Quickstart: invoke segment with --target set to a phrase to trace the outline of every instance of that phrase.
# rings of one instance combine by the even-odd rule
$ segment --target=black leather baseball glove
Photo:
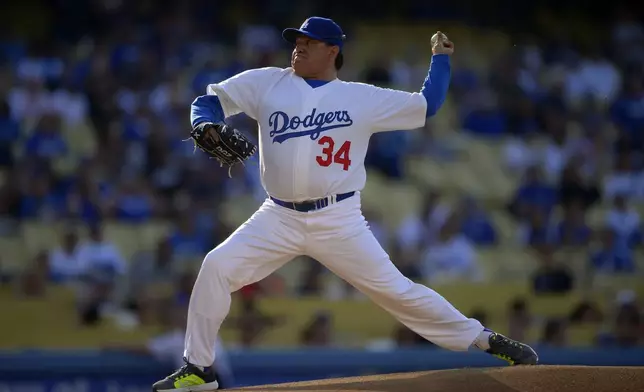
[[[191,131],[191,137],[196,147],[197,147],[219,162],[221,166],[228,166],[230,175],[233,166],[239,163],[244,164],[244,161],[251,157],[256,152],[257,148],[247,137],[237,130],[229,126],[221,124],[205,123],[201,123]]]

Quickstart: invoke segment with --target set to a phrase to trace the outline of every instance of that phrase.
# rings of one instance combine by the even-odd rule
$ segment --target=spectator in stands
[[[126,301],[130,309],[137,310],[141,308],[141,301],[145,300],[151,295],[151,291],[168,293],[175,282],[177,270],[172,246],[168,238],[163,238],[158,241],[155,251],[143,251],[138,253],[134,256],[127,275],[128,282],[129,282],[126,295]]]
[[[611,35],[611,43],[615,51],[616,58],[622,63],[636,63],[644,60],[644,49],[641,43],[644,42],[644,28],[641,24],[636,11],[627,4],[617,6],[615,14],[615,22],[612,28]]]
[[[7,96],[7,100],[11,110],[11,117],[21,123],[25,120],[32,121],[39,118],[47,113],[51,111],[51,102],[50,95],[46,89],[45,85],[45,81],[41,75],[25,75],[20,82],[11,88]]]
[[[306,266],[301,276],[298,280],[299,284],[297,291],[300,296],[322,296],[324,289],[324,272],[326,271],[323,265],[313,259],[306,257]]]
[[[175,289],[173,294],[173,298],[177,305],[185,307],[187,309],[196,277],[196,273],[192,269],[188,268],[184,268],[183,270],[178,272],[175,282]]]
[[[47,254],[46,252],[41,252],[37,254],[32,263],[26,266],[22,273],[18,282],[18,296],[25,298],[41,298],[46,295],[46,291],[49,272]]]
[[[508,335],[513,339],[526,339],[526,335],[532,324],[533,318],[530,312],[527,301],[523,298],[515,298],[510,304],[508,312]]]
[[[468,112],[464,114],[462,125],[464,129],[477,135],[486,136],[499,136],[503,134],[507,131],[507,119],[504,111],[500,108],[496,94],[492,89],[481,88],[474,92],[473,98]]]
[[[378,171],[388,178],[397,180],[401,180],[405,178],[405,171],[406,157],[410,149],[411,133],[404,131],[396,131],[392,132],[384,132],[375,134],[371,137],[368,149],[368,153],[365,159],[365,164],[367,168],[374,169]]]
[[[243,347],[249,348],[255,346],[261,337],[267,330],[275,327],[281,324],[284,318],[280,316],[268,315],[259,308],[257,300],[256,291],[250,292],[242,292],[242,296],[238,302],[240,307],[238,314],[232,317],[229,316],[224,323],[225,327],[233,329],[239,333],[239,344]]]
[[[188,213],[183,213],[177,219],[177,226],[170,232],[169,241],[172,247],[173,251],[177,258],[188,260],[202,257],[203,253],[212,249],[208,232],[199,231],[196,225],[196,217]]]
[[[82,221],[84,224],[93,225],[98,224],[101,219],[103,219],[107,209],[106,199],[111,195],[112,186],[103,178],[104,176],[96,167],[95,162],[85,161],[80,166],[78,170],[69,180],[70,184],[67,193],[67,205],[66,210],[68,218]]]
[[[618,195],[626,197],[632,200],[640,200],[640,177],[634,169],[632,164],[634,157],[630,151],[619,151],[613,171],[604,179],[603,190],[603,196],[605,200],[613,200]]]
[[[558,197],[556,189],[543,180],[542,172],[539,166],[529,166],[525,172],[523,181],[516,192],[512,201],[509,207],[510,212],[516,217],[520,219],[524,219],[530,216],[529,212],[538,207],[544,213],[548,214],[558,201]]]
[[[465,235],[470,241],[477,246],[490,246],[495,244],[497,240],[497,236],[495,228],[492,223],[491,219],[477,201],[472,198],[467,198],[461,202],[459,210],[463,211],[464,217],[461,228],[461,233]]]
[[[563,170],[567,166],[570,156],[568,135],[566,130],[567,116],[563,110],[552,107],[546,107],[543,111],[542,119],[545,131],[548,136],[548,143],[543,151],[542,162],[545,176],[547,181],[555,183],[559,181]]]
[[[368,66],[363,72],[362,78],[366,83],[375,85],[380,87],[387,88],[391,88],[392,80],[390,69],[390,65],[386,62],[384,58],[377,58],[369,62]]]
[[[5,226],[11,226],[11,222],[15,219],[20,219],[23,215],[22,207],[23,205],[23,200],[21,196],[21,175],[23,170],[15,169],[7,173],[4,183],[0,185],[0,217]]]
[[[560,64],[551,64],[551,67],[544,67],[541,77],[542,83],[537,87],[538,95],[538,119],[540,126],[544,125],[543,116],[544,112],[555,110],[561,113],[568,112],[570,108],[566,101],[564,96],[565,80],[565,71]],[[566,51],[566,47],[559,47],[556,51],[550,50],[543,52],[545,61],[552,61],[554,57],[562,55],[562,51]],[[559,61],[559,58],[553,61]]]
[[[598,344],[602,346],[609,346],[625,348],[634,347],[642,343],[641,328],[642,320],[642,316],[637,306],[634,302],[628,302],[619,306],[615,319],[612,326],[612,331],[608,333],[601,333],[598,337]]]
[[[632,252],[627,243],[619,240],[614,229],[608,228],[604,228],[600,233],[600,247],[590,254],[590,263],[595,272],[604,273],[616,273],[633,272],[635,268]]]
[[[566,322],[563,320],[555,318],[552,318],[547,320],[544,327],[542,336],[541,341],[541,345],[560,348],[566,346],[568,342],[567,335],[567,329]]]
[[[14,162],[14,148],[21,135],[21,129],[20,125],[11,115],[9,106],[6,100],[0,100],[0,168],[13,166]]]
[[[603,315],[597,304],[591,301],[582,301],[575,307],[568,318],[568,322],[572,325],[599,324],[603,319]]]
[[[85,271],[80,257],[79,246],[79,239],[76,231],[70,228],[63,234],[61,246],[49,251],[48,259],[50,275],[50,279],[54,282],[64,284],[77,282],[79,278],[83,275]]]
[[[436,241],[439,232],[450,213],[450,207],[442,202],[440,192],[432,191],[426,194],[423,201],[423,206],[419,215],[415,214],[406,217],[398,228],[396,235],[397,242],[403,251],[417,251]]]
[[[442,282],[461,279],[472,281],[479,281],[482,277],[482,273],[477,263],[476,256],[472,242],[464,235],[460,233],[460,229],[463,217],[461,213],[455,211],[447,220],[441,229],[439,235],[437,242],[429,246],[425,252],[421,266],[423,277],[432,282]]]
[[[587,245],[591,239],[592,231],[586,222],[586,217],[582,201],[578,200],[577,202],[571,202],[563,211],[563,216],[557,226],[556,233],[556,242],[561,246],[567,246],[574,247]]]
[[[130,147],[130,151],[136,151],[147,141],[148,137],[152,131],[151,127],[152,115],[151,111],[146,106],[139,106],[132,109],[133,113],[128,113],[127,110],[122,119],[121,137],[128,147]],[[127,157],[130,159],[141,159],[134,157]],[[160,136],[159,140],[164,140],[164,138]],[[129,161],[134,164],[137,164],[138,162]]]
[[[511,139],[504,145],[504,163],[506,168],[513,174],[522,174],[531,169],[539,171],[540,155],[540,150],[535,146],[538,136],[537,132],[528,132],[525,134],[513,134]],[[535,177],[535,173],[530,173],[528,177]]]
[[[52,113],[45,113],[40,120],[30,136],[25,143],[25,154],[34,157],[45,159],[53,159],[63,157],[68,151],[67,143],[61,133],[61,128],[60,117]]]
[[[101,224],[97,224],[89,227],[89,238],[79,245],[78,254],[82,268],[87,273],[91,274],[96,271],[103,271],[107,275],[115,277],[126,273],[126,263],[116,245],[109,240],[104,238],[103,228]]]
[[[579,162],[576,160],[571,160],[564,168],[559,182],[558,195],[559,202],[564,209],[568,209],[573,205],[581,208],[584,212],[600,200],[600,192],[598,188],[594,183],[584,180],[580,172]]]
[[[603,114],[600,106],[596,101],[592,101],[592,107],[585,108],[586,112],[582,112],[581,126],[585,135],[578,143],[575,150],[573,159],[578,163],[581,177],[587,180],[593,179],[597,186],[601,185],[597,179],[603,179],[612,166],[613,156],[609,135],[613,133],[613,127]]]
[[[556,229],[551,223],[551,218],[546,211],[538,207],[533,207],[527,211],[528,219],[521,223],[518,234],[518,242],[523,245],[533,247],[537,247],[548,244],[553,244],[556,239]]]
[[[611,108],[611,115],[612,119],[622,132],[622,134],[629,142],[632,148],[642,149],[643,145],[644,139],[640,130],[644,127],[644,117],[641,107],[644,96],[644,78],[641,72],[632,72],[625,75],[624,79],[623,90]]]
[[[97,263],[88,266],[83,276],[79,290],[77,292],[77,297],[80,321],[82,325],[89,326],[93,326],[97,325],[109,314],[115,310],[117,306],[114,296],[116,285],[119,277],[117,271],[108,264]]]
[[[56,191],[55,186],[55,180],[51,174],[45,171],[42,171],[31,179],[26,185],[26,189],[24,189],[20,203],[20,218],[25,219],[40,219],[49,220],[61,218],[65,210],[65,200],[63,195]]]
[[[13,280],[13,276],[10,271],[5,270],[2,258],[0,258],[0,287],[11,282]]]
[[[155,216],[157,205],[155,198],[151,192],[145,179],[141,178],[127,178],[121,184],[121,186],[109,207],[110,215],[115,218],[124,222],[133,223],[140,223],[148,220]]]
[[[517,142],[516,146],[521,148],[515,150],[507,148],[514,145],[511,143],[506,145],[506,152],[515,152],[505,156],[510,159],[506,161],[510,168],[522,170],[539,162],[538,152],[532,142],[536,141],[537,132],[539,131],[539,125],[537,121],[537,108],[534,102],[528,95],[521,94],[513,100],[508,108],[508,130],[511,135],[515,137],[514,142]],[[525,153],[520,156],[515,153]]]
[[[628,198],[624,195],[617,194],[613,200],[613,207],[607,214],[605,220],[606,227],[612,230],[616,236],[615,240],[619,243],[622,243],[630,247],[634,246],[639,240],[641,234],[640,227],[640,218],[637,211],[628,205]]]
[[[184,167],[175,162],[176,157],[172,153],[168,141],[164,138],[151,137],[147,144],[147,156],[149,157],[146,170],[153,186],[168,201],[179,191],[183,181]]]
[[[538,250],[539,261],[540,265],[534,273],[532,279],[532,287],[535,294],[564,294],[569,292],[573,289],[574,279],[573,275],[569,269],[563,264],[558,262],[555,258],[552,246],[540,246]]]
[[[566,98],[572,104],[578,103],[584,99],[588,94],[595,100],[612,102],[619,91],[621,84],[621,77],[620,73],[613,63],[606,58],[602,52],[600,46],[590,46],[585,57],[576,62],[573,69],[569,69],[566,81]]]
[[[300,345],[307,347],[327,347],[334,344],[333,331],[333,315],[324,311],[320,311],[313,315],[311,319],[301,332],[300,341]]]

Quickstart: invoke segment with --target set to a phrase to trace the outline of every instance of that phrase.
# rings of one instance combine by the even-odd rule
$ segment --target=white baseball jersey
[[[267,67],[245,71],[218,84],[212,84],[207,87],[208,95],[218,95],[226,118],[242,112],[259,122],[259,134],[260,170],[262,185],[269,195],[282,200],[295,202],[325,197],[330,195],[363,190],[366,180],[364,162],[371,134],[383,131],[417,129],[425,124],[427,103],[422,94],[379,88],[372,85],[343,81],[336,79],[320,87],[313,88],[290,68]]]

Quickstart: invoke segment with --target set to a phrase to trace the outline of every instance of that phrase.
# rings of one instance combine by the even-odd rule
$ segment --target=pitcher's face
[[[302,35],[297,37],[291,60],[291,65],[298,76],[305,78],[309,78],[324,73],[330,67],[334,67],[335,56],[338,54],[338,47],[329,45],[324,42]]]

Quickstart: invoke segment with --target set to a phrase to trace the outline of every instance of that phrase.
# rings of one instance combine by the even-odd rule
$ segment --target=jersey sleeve
[[[419,93],[413,93],[370,86],[371,87],[368,93],[368,102],[372,102],[369,106],[373,133],[399,130],[410,130],[419,128],[424,126],[426,120],[427,102],[424,96]]]
[[[244,113],[257,120],[259,103],[264,94],[265,89],[273,83],[279,76],[282,70],[274,67],[267,67],[247,70],[217,84],[210,84],[207,88],[207,94],[218,96],[226,118],[240,113]]]

